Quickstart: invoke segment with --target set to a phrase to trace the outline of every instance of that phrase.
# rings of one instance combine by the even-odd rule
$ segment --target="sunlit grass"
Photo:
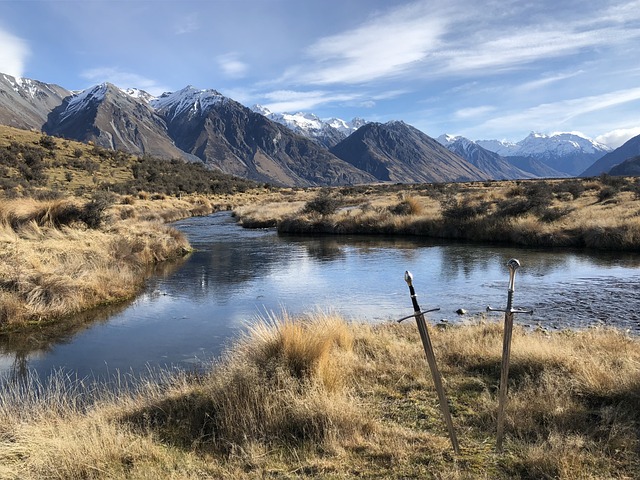
[[[640,473],[637,460],[640,392],[640,342],[616,330],[567,331],[550,334],[516,328],[514,333],[504,456],[494,452],[496,402],[502,339],[501,322],[475,323],[430,331],[445,384],[462,453],[454,459],[415,325],[349,323],[331,314],[318,313],[297,319],[284,314],[260,320],[204,373],[192,374],[176,371],[159,371],[144,379],[121,379],[109,387],[71,382],[61,373],[45,386],[32,377],[23,383],[7,383],[0,392],[0,477],[5,478],[50,478],[53,464],[58,478],[436,478],[448,479],[579,478],[636,478]]]

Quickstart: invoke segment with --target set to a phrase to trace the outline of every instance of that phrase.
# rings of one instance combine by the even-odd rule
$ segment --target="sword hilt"
[[[507,309],[503,309],[493,308],[487,305],[486,310],[488,312],[495,312],[512,313],[533,314],[534,311],[531,309],[516,309],[512,308],[508,310]]]

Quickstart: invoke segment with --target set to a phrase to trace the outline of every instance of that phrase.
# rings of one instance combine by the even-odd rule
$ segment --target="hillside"
[[[590,167],[581,173],[580,176],[585,177],[596,176],[602,173],[608,173],[612,168],[621,163],[640,154],[640,135],[632,138],[613,151],[603,156]]]
[[[87,195],[97,190],[132,194],[141,191],[167,194],[194,193],[229,193],[246,190],[258,186],[255,182],[209,170],[202,165],[174,159],[170,161],[159,159],[146,155],[141,157],[89,144],[56,138],[36,132],[0,125],[0,189],[8,196],[42,190],[53,192],[64,192],[80,195]]]

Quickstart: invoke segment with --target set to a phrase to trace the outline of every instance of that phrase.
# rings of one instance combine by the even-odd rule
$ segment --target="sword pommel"
[[[412,285],[413,276],[412,275],[410,271],[405,271],[404,278],[409,287],[413,286]]]
[[[507,267],[508,265],[510,275],[509,286],[509,291],[514,291],[515,283],[515,278],[516,270],[520,267],[520,263],[517,259],[513,258],[507,262]]]

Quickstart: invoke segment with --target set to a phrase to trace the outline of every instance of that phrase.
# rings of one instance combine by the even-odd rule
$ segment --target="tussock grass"
[[[243,226],[275,226],[284,233],[369,234],[417,235],[488,242],[503,242],[527,246],[581,247],[618,250],[638,250],[640,246],[640,198],[637,194],[638,184],[634,179],[616,178],[603,176],[596,179],[505,181],[501,182],[429,185],[375,186],[324,191],[325,196],[338,199],[343,208],[321,214],[305,208],[314,192],[310,190],[290,195],[289,202],[282,202],[282,197],[271,200],[264,198],[258,205],[245,205],[234,210]]]
[[[160,223],[142,220],[142,215],[131,215],[123,221],[115,208],[102,214],[103,207],[96,209],[95,202],[70,198],[48,200],[20,199],[0,201],[0,326],[15,328],[28,322],[48,320],[69,315],[91,307],[128,298],[137,292],[145,277],[147,266],[184,255],[190,248],[186,238],[179,232]]]
[[[640,345],[637,339],[613,330],[547,333],[515,328],[504,455],[497,455],[493,448],[502,334],[501,323],[479,322],[430,332],[447,391],[462,453],[454,460],[415,324],[351,324],[333,315],[318,313],[301,318],[269,316],[255,324],[207,371],[196,374],[162,371],[148,378],[131,381],[127,390],[69,383],[61,376],[46,387],[32,379],[22,384],[7,384],[0,393],[0,475],[4,478],[50,478],[53,464],[58,478],[398,478],[485,479],[539,478],[636,478],[640,473],[638,458],[640,418]]]

